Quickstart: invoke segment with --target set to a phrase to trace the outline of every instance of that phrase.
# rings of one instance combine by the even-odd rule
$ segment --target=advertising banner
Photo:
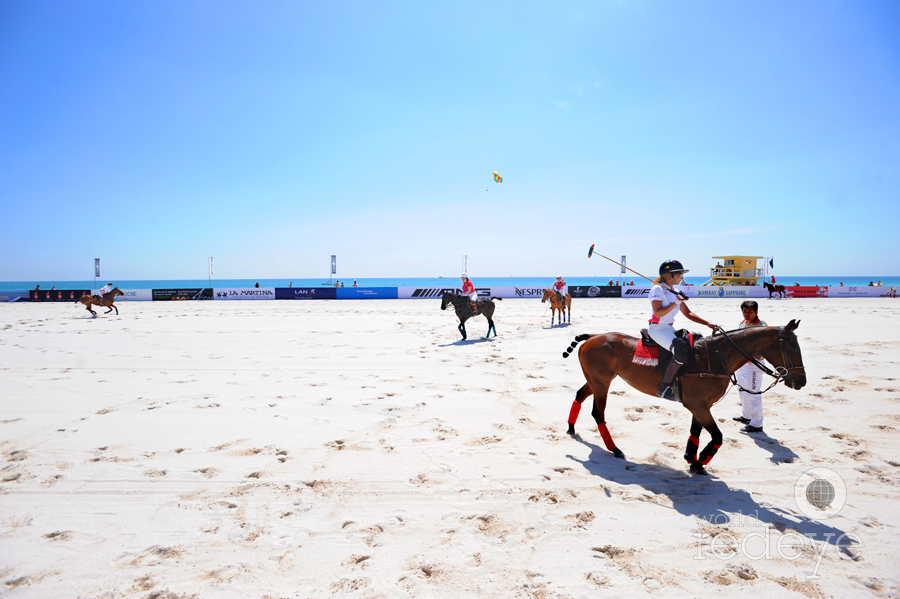
[[[28,290],[2,290],[0,293],[0,303],[9,302],[26,301],[30,301],[30,295]]]
[[[213,289],[209,288],[183,288],[181,289],[155,289],[151,290],[152,301],[196,300],[213,300]]]
[[[115,302],[124,301],[150,301],[153,299],[152,294],[152,290],[148,289],[122,289],[123,295],[115,297]]]
[[[680,288],[690,297],[707,298],[707,297],[730,298],[763,298],[768,297],[768,293],[764,287],[752,286],[684,286]]]
[[[336,299],[336,289],[324,287],[322,288],[292,288],[275,288],[275,299],[303,300],[310,299]]]
[[[334,289],[337,299],[398,299],[398,288],[394,287],[343,287]]]
[[[651,287],[649,286],[621,286],[621,298],[642,298],[644,299],[649,298]]]
[[[567,289],[572,298],[609,298],[611,297],[618,298],[622,297],[621,286],[568,286]]]
[[[42,290],[38,291],[32,290],[28,293],[31,301],[40,302],[74,302],[86,294],[90,294],[92,290]]]
[[[214,288],[214,300],[275,300],[275,288],[267,288],[261,287],[259,288]]]
[[[448,292],[458,294],[462,293],[460,287],[398,287],[398,298],[403,299],[441,299],[444,292]],[[490,297],[491,287],[476,287],[476,291],[479,297]]]
[[[788,297],[805,298],[816,297],[828,297],[828,292],[829,288],[825,286],[786,286],[785,289]]]
[[[832,286],[828,288],[828,297],[891,297],[891,286]],[[896,291],[896,286],[893,287]]]

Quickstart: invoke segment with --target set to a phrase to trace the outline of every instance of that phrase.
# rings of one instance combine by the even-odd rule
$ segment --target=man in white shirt
[[[112,283],[108,283],[108,284],[100,289],[98,293],[100,298],[102,299],[106,293],[107,293],[113,289],[113,285]]]
[[[735,373],[738,384],[741,389],[739,393],[742,406],[742,415],[732,419],[746,425],[741,428],[741,432],[750,433],[763,433],[762,395],[760,393],[763,372],[753,364],[748,362]],[[743,319],[739,326],[740,329],[763,326],[769,326],[758,318],[758,303],[749,299],[741,304]],[[760,355],[757,360],[763,360]]]

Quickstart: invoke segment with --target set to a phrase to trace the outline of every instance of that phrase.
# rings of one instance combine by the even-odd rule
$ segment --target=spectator
[[[36,285],[36,287],[34,291],[40,291],[40,285]]]
[[[55,285],[51,287],[51,291],[54,290],[56,290]]]
[[[343,282],[340,285],[341,288],[344,288],[345,286]]]
[[[871,280],[868,286],[874,286],[874,284]]]
[[[260,288],[260,284],[257,282],[256,281],[255,288]]]
[[[842,281],[840,281],[839,284],[840,287],[843,287],[844,286]]]
[[[289,288],[292,288],[292,280],[289,284]]]
[[[353,285],[352,283],[352,287],[358,287],[357,280],[354,280]]]
[[[745,425],[740,431],[747,433],[763,433],[762,397],[759,392],[762,385],[762,377],[763,373],[755,364],[748,362],[735,373],[739,389],[739,394],[742,406],[742,415],[732,419]],[[748,299],[741,304],[743,319],[738,328],[764,327],[768,325],[758,318],[758,303]],[[759,361],[762,356],[756,356]]]

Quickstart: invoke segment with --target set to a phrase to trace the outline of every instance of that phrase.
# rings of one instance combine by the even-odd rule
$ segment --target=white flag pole
[[[213,257],[209,257],[209,284],[211,289],[211,276],[214,275],[214,261]]]

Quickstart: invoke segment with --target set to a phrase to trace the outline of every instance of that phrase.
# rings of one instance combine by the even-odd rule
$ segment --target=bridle
[[[799,374],[805,375],[805,366],[795,366],[789,355],[794,352],[786,348],[785,341],[789,333],[786,332],[784,326],[779,326],[778,337],[764,350],[759,354],[763,355],[767,352],[777,343],[779,343],[784,366],[776,366],[773,370],[763,364],[753,356],[750,355],[734,341],[722,327],[717,326],[710,340],[711,350],[707,350],[709,368],[707,373],[699,374],[703,376],[730,377],[732,384],[736,386],[743,391],[754,394],[762,394],[769,390],[782,380],[786,383],[792,382],[795,376]],[[720,333],[739,353],[763,372],[775,379],[766,389],[756,392],[745,389],[738,384],[735,374],[725,375],[712,373],[710,353],[714,350],[720,363],[724,370],[728,370],[715,342],[716,332]],[[794,373],[799,369],[802,373]]]

